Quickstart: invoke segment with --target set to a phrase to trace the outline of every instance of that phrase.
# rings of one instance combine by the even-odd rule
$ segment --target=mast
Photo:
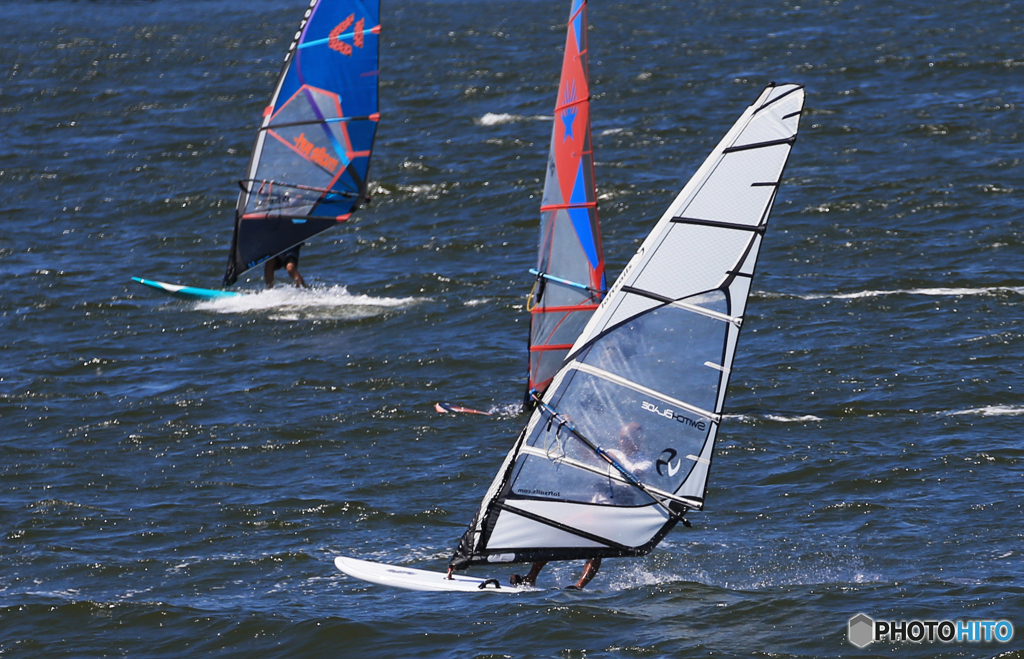
[[[539,248],[536,268],[530,271],[537,277],[528,305],[531,316],[529,347],[529,378],[526,396],[527,408],[533,405],[531,392],[543,393],[606,291],[603,255],[597,209],[590,117],[590,100],[587,37],[586,0],[573,0],[569,21],[542,200]]]
[[[286,54],[281,73],[258,130],[246,177],[238,183],[242,189],[236,205],[234,233],[223,285],[231,285],[246,271],[349,218],[366,199],[370,159],[378,121],[379,0],[312,0]]]
[[[505,460],[449,565],[458,570],[475,564],[643,555],[652,550],[687,512],[703,509],[709,469],[757,258],[786,163],[796,138],[804,97],[802,85],[769,85],[749,107],[677,196],[616,281],[570,351]]]

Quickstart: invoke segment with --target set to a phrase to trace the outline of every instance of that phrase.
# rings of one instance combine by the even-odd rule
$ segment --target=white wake
[[[197,302],[195,309],[226,314],[253,314],[271,312],[270,318],[276,320],[335,319],[358,319],[380,315],[392,310],[411,306],[429,299],[421,297],[379,297],[362,294],[350,294],[345,286],[336,286],[301,289],[288,285],[281,285],[276,288],[229,297]]]

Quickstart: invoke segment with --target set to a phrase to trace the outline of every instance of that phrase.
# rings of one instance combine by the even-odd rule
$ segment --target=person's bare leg
[[[516,585],[525,584],[531,586],[535,586],[537,578],[540,572],[547,563],[547,561],[533,563],[529,572],[525,577],[521,577],[518,575],[512,575],[510,581],[512,585]]]
[[[271,258],[265,264],[264,277],[265,275],[265,281],[267,288],[273,288],[274,276],[274,271],[275,259]]]
[[[581,577],[576,585],[576,589],[583,589],[597,574],[601,565],[601,558],[595,558],[587,561],[584,567],[582,576]]]
[[[531,570],[524,578],[524,582],[533,587],[536,583],[537,578],[542,569],[546,566],[547,562],[546,560],[541,562],[536,562],[531,566]]]
[[[295,263],[290,261],[286,265],[286,270],[291,277],[297,287],[306,288],[307,286]]]

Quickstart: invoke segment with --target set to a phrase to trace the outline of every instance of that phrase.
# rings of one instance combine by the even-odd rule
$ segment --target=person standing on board
[[[299,254],[302,243],[283,253],[268,260],[265,264],[265,281],[268,288],[273,288],[274,278],[274,272],[283,267],[290,276],[297,287],[304,288],[308,287],[298,269]]]
[[[642,425],[634,421],[626,424],[620,431],[619,438],[620,448],[605,450],[610,456],[635,477],[639,477],[651,469],[653,463],[642,456],[642,447],[644,435]],[[581,590],[595,577],[601,566],[601,558],[597,557],[587,560],[584,566],[582,575],[577,583],[566,588],[570,590]],[[527,576],[511,575],[510,582],[513,586],[523,584],[535,586],[537,577],[548,561],[534,562]],[[595,498],[594,503],[605,503],[610,500],[602,495]]]
[[[640,478],[650,471],[655,464],[643,456],[643,446],[644,436],[643,429],[640,423],[634,421],[626,424],[620,431],[619,440],[621,449],[608,449],[606,452],[635,477]]]

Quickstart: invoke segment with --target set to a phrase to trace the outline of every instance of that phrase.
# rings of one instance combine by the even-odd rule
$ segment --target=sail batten
[[[546,458],[554,462],[593,473],[628,485],[632,482],[621,476],[612,466],[603,469],[563,456],[553,456],[547,451],[527,446],[522,448],[521,453]],[[660,497],[685,504],[690,504],[693,500],[689,498],[679,496],[659,489],[648,484],[644,484],[645,490]],[[696,462],[710,462],[697,456],[687,455],[686,458]]]
[[[323,123],[332,123],[362,121],[377,121],[379,117],[375,118],[372,116],[350,116],[346,117],[342,117],[326,118],[321,120],[311,121],[300,121],[287,123],[273,124],[259,127],[258,130],[261,131],[305,125],[317,125]]]
[[[740,231],[746,231],[758,233],[763,233],[767,228],[763,225],[749,225],[688,217],[673,217],[670,222],[681,224],[687,224],[737,230]],[[776,187],[778,187],[774,184],[767,184]]]
[[[550,420],[559,420],[559,429],[567,427],[572,436],[580,442],[608,465],[608,472],[592,467],[583,470],[603,476],[613,481],[633,487],[655,503],[664,508],[672,515],[671,509],[629,468],[625,465],[611,452],[597,445],[573,426],[569,418],[562,415],[541,400],[538,408],[550,416]],[[574,460],[563,453],[562,457],[555,462],[562,464],[585,465],[585,463]],[[523,450],[524,455],[529,453]]]
[[[514,562],[642,555],[653,549],[687,512],[703,509],[713,454],[757,258],[778,187],[753,184],[780,180],[797,133],[804,94],[800,85],[770,85],[747,109],[672,202],[582,330],[504,462],[449,564],[454,570],[491,561]],[[551,532],[541,523],[511,516],[508,507],[521,507],[563,527],[614,540],[620,546],[573,540],[572,532]]]
[[[531,392],[543,392],[566,357],[569,346],[574,342],[604,296],[606,289],[603,252],[599,227],[590,120],[590,99],[587,39],[586,0],[574,0],[570,11],[543,193],[540,207],[541,221],[537,265],[529,271],[537,277],[528,305],[531,316],[529,347],[528,385],[525,399],[527,407],[532,406]]]
[[[597,206],[596,200],[591,202],[585,202],[558,204],[543,205],[540,209],[542,212],[560,210],[565,210],[575,208],[596,208]]]
[[[730,323],[738,327],[742,325],[743,319],[739,317],[716,312],[698,305],[688,303],[678,300],[670,302],[671,306],[682,309],[724,322]]]
[[[719,421],[721,416],[675,398],[665,393],[655,390],[591,365],[578,362],[572,362],[571,367],[599,378],[604,379],[642,394],[659,399],[664,402],[674,405],[710,420]]]
[[[378,121],[379,0],[313,0],[286,55],[283,68],[257,133],[252,155],[236,206],[234,234],[223,284],[232,285],[244,272],[349,219],[368,197],[367,178]]]
[[[535,268],[528,271],[541,279],[559,284],[576,287],[594,293],[601,293],[601,292],[585,284],[568,280],[546,273],[539,272]],[[553,309],[550,305],[540,309],[540,312]],[[559,307],[557,310],[561,310]]]

